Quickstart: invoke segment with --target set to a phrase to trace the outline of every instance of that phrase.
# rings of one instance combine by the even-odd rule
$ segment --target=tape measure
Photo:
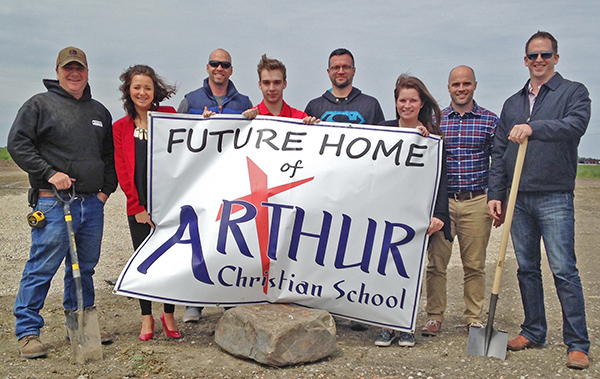
[[[29,213],[27,216],[27,219],[29,226],[36,228],[44,228],[46,225],[45,215],[40,210]]]

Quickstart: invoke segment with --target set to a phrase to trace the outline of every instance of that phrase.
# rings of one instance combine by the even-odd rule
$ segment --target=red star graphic
[[[269,236],[269,213],[268,208],[261,205],[263,202],[267,202],[269,198],[273,196],[308,182],[314,179],[313,177],[271,188],[268,188],[268,177],[251,159],[247,157],[251,194],[234,200],[239,200],[248,202],[254,205],[257,210],[257,215],[255,219],[258,237],[262,268],[263,277],[265,278],[265,283],[263,287],[263,292],[267,294],[269,279],[269,274],[270,260],[267,255]],[[239,205],[232,206],[232,214],[242,209]],[[222,204],[217,217],[217,221],[221,218]]]

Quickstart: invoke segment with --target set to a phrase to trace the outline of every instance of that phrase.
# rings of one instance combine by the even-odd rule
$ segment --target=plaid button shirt
[[[486,189],[488,185],[490,158],[493,146],[495,128],[498,121],[498,116],[492,112],[474,103],[473,109],[462,116],[450,106],[444,109],[441,127],[444,134],[444,141],[447,154],[448,182],[448,193],[462,192]]]

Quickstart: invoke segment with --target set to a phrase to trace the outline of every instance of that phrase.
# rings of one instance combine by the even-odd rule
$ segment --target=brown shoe
[[[589,367],[589,362],[588,355],[582,352],[576,351],[571,351],[568,355],[566,364],[568,368],[575,369],[585,369]]]
[[[421,335],[428,336],[437,336],[441,329],[442,322],[437,320],[431,319],[429,319],[426,324],[421,330]]]
[[[38,335],[28,335],[19,339],[19,348],[20,356],[26,358],[30,359],[43,357],[47,356],[47,350],[41,342]]]
[[[507,349],[513,351],[518,351],[522,350],[526,348],[533,347],[535,344],[523,336],[519,334],[516,338],[512,339],[507,342]]]

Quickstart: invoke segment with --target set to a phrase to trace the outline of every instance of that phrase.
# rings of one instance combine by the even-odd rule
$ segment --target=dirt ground
[[[165,337],[157,317],[161,310],[159,304],[154,305],[157,322],[155,339],[142,343],[138,339],[140,320],[138,300],[112,294],[112,285],[107,282],[117,277],[132,252],[125,216],[125,197],[120,191],[111,197],[106,207],[106,223],[102,256],[95,275],[97,305],[102,329],[112,334],[115,343],[104,347],[104,361],[79,366],[71,363],[71,347],[65,340],[64,316],[62,306],[62,275],[58,274],[54,280],[42,314],[46,323],[40,338],[50,349],[47,359],[30,360],[19,358],[14,330],[14,318],[11,311],[30,244],[29,228],[26,223],[26,190],[28,186],[25,174],[16,167],[3,162],[0,166],[0,218],[5,224],[0,229],[0,302],[0,378],[247,378],[346,378],[350,379],[441,378],[600,378],[600,368],[597,363],[600,340],[600,300],[598,247],[600,243],[600,228],[596,218],[600,207],[600,181],[590,179],[578,180],[576,192],[576,246],[585,298],[589,332],[592,343],[589,369],[582,371],[568,370],[565,365],[566,348],[562,341],[560,309],[547,263],[543,264],[546,302],[549,328],[547,344],[544,349],[530,349],[520,352],[508,352],[506,360],[466,355],[467,333],[461,316],[464,304],[462,298],[462,269],[455,253],[449,269],[448,309],[442,332],[438,337],[428,338],[417,335],[417,346],[405,349],[394,344],[386,349],[373,346],[376,328],[361,332],[352,331],[347,320],[337,319],[337,349],[332,356],[319,362],[282,368],[267,367],[248,360],[236,359],[220,349],[214,342],[214,329],[223,312],[221,308],[206,308],[199,324],[185,324],[180,321],[184,311],[183,307],[176,307],[176,317],[184,337],[180,340],[170,340]],[[523,315],[517,284],[514,254],[509,246],[494,326],[509,333],[512,338],[518,331]],[[494,230],[488,249],[486,299],[489,298],[500,239],[501,230]],[[420,326],[426,321],[421,310],[419,320]]]

